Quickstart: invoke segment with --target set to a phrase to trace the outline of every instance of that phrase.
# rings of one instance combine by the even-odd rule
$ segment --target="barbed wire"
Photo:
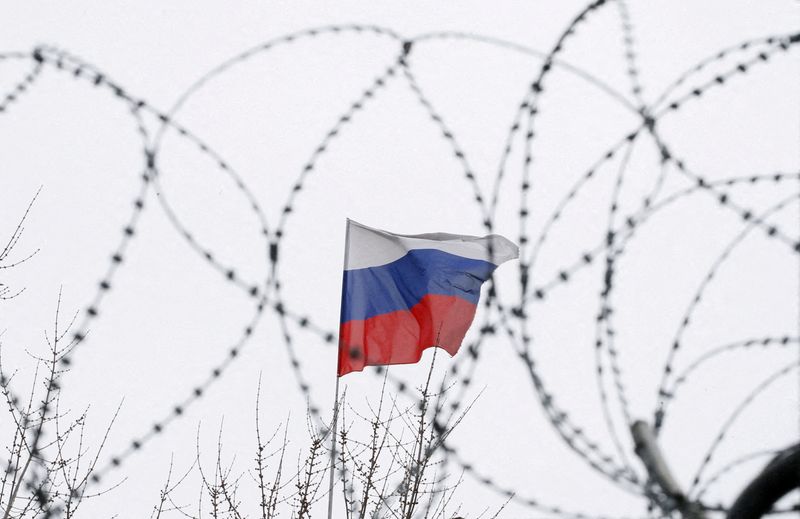
[[[0,60],[29,60],[32,69],[1,98],[0,115],[8,110],[33,88],[44,71],[53,69],[110,95],[129,111],[141,140],[141,181],[125,226],[74,337],[81,349],[114,283],[151,191],[157,188],[159,205],[178,234],[222,279],[241,290],[253,302],[253,312],[222,358],[184,397],[93,474],[96,484],[161,433],[216,384],[248,343],[267,308],[276,314],[295,381],[321,431],[325,431],[326,423],[314,399],[288,323],[314,334],[325,344],[334,344],[336,334],[286,304],[280,277],[281,245],[309,175],[316,171],[319,159],[331,150],[335,140],[388,84],[403,82],[443,139],[470,188],[484,228],[493,232],[504,179],[508,177],[515,142],[522,138],[520,177],[519,194],[520,294],[517,306],[502,301],[497,284],[490,282],[482,323],[475,339],[465,345],[465,352],[454,360],[441,387],[455,383],[459,389],[447,408],[438,407],[433,414],[450,413],[445,422],[459,410],[478,367],[482,346],[489,337],[504,335],[529,375],[539,404],[555,433],[573,453],[620,488],[638,495],[646,494],[645,480],[631,461],[631,445],[626,446],[615,423],[606,384],[608,374],[625,424],[634,422],[615,338],[615,276],[627,245],[651,217],[673,203],[696,194],[707,194],[741,219],[745,227],[716,260],[687,308],[670,348],[658,392],[659,405],[653,416],[656,433],[663,429],[669,404],[682,384],[701,365],[725,353],[758,345],[797,345],[798,337],[791,334],[732,342],[706,352],[675,376],[674,360],[705,289],[739,243],[754,229],[789,246],[792,253],[800,253],[800,239],[768,219],[770,215],[798,201],[795,194],[760,215],[745,203],[735,201],[726,188],[800,179],[800,173],[781,173],[715,180],[695,172],[670,148],[657,130],[657,122],[763,64],[800,42],[800,34],[776,35],[747,41],[719,51],[683,72],[649,104],[645,101],[630,13],[626,2],[616,0],[630,97],[560,57],[579,27],[608,2],[600,0],[588,4],[566,27],[548,53],[498,38],[452,31],[428,33],[407,40],[389,28],[367,25],[347,25],[312,28],[269,40],[224,61],[194,82],[166,112],[129,92],[93,65],[57,47],[41,46],[30,52],[0,53]],[[176,118],[187,101],[204,86],[257,55],[306,39],[347,34],[387,38],[397,44],[397,53],[331,125],[299,171],[274,227],[270,227],[259,199],[228,160]],[[542,62],[513,115],[488,197],[477,182],[479,173],[468,159],[468,152],[413,73],[413,58],[422,43],[438,40],[475,42],[526,55]],[[537,123],[548,77],[555,68],[569,72],[639,117],[641,121],[602,154],[567,192],[536,236],[531,232],[531,207],[536,195],[534,182]],[[604,420],[616,454],[610,454],[556,402],[556,392],[545,383],[534,353],[530,304],[545,305],[548,293],[568,284],[600,258],[603,264],[594,340],[596,380]],[[166,173],[159,160],[168,131],[190,143],[240,191],[258,224],[264,251],[264,278],[250,280],[204,243],[184,224],[159,179]],[[613,186],[604,237],[573,260],[564,263],[552,280],[537,280],[534,267],[547,240],[583,189],[603,175],[610,176],[613,160],[620,160]],[[660,155],[657,180],[634,212],[622,215],[619,204],[632,152],[648,137]],[[502,485],[470,463],[451,444],[442,441],[444,460],[453,462],[478,483],[529,508],[556,516],[583,519],[601,516],[567,511]],[[768,386],[797,367],[794,363],[771,375],[740,403],[703,458],[692,485],[699,500],[707,488],[730,469],[725,468],[704,482],[702,476],[736,417]],[[687,93],[672,95],[696,76],[731,57],[737,61],[726,70],[689,87]],[[691,181],[691,186],[659,199],[666,178],[672,171]],[[396,392],[415,399],[410,382],[389,376]],[[148,131],[143,117],[152,117],[160,124],[155,132]],[[74,353],[61,359],[65,367],[74,363]]]

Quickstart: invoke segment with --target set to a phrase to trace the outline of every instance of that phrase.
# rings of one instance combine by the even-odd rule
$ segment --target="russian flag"
[[[338,376],[361,370],[366,366],[415,363],[419,361],[423,350],[432,346],[443,348],[452,356],[456,353],[474,317],[482,285],[499,265],[518,256],[518,247],[502,236],[492,235],[480,237],[439,233],[415,235],[400,235],[368,227],[348,219],[341,310],[338,369]]]

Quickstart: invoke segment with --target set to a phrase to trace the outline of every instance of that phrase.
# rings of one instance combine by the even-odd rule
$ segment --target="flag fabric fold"
[[[338,367],[338,377],[371,365],[405,364],[418,362],[424,349],[437,345],[452,356],[457,352],[474,317],[482,285],[499,265],[518,256],[518,247],[502,236],[492,235],[481,237],[440,233],[413,235],[400,235],[368,227],[348,219],[341,310]]]

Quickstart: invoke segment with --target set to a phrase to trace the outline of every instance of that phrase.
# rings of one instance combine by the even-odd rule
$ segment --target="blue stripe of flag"
[[[348,270],[344,272],[341,322],[367,319],[378,315],[401,310],[409,310],[427,294],[457,296],[477,305],[482,283],[490,277],[497,266],[487,261],[467,258],[434,249],[413,249],[400,259],[382,266]]]

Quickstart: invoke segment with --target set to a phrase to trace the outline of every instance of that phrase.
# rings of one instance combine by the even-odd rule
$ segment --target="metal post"
[[[654,433],[650,425],[643,421],[637,421],[631,425],[631,433],[633,437],[636,453],[644,463],[650,479],[658,486],[667,500],[657,502],[668,513],[678,510],[685,519],[705,519],[705,516],[695,503],[690,502],[672,475],[659,447]]]

